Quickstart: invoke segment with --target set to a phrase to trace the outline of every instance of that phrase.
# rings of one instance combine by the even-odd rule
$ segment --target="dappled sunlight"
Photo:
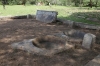
[[[61,12],[59,16],[58,14],[59,18],[65,19],[66,21],[66,19],[69,20],[82,23],[92,24],[96,25],[100,25],[100,11],[98,10],[83,10],[79,11],[81,10],[69,11],[66,10],[66,14],[65,16],[62,12],[62,15]],[[64,16],[63,17],[63,15],[64,15]]]
[[[94,59],[93,62],[99,64],[100,64],[100,59],[96,60],[98,59]]]
[[[54,25],[45,25],[48,26],[56,26]]]
[[[0,50],[0,54],[3,54],[7,51],[4,50]]]
[[[30,19],[15,19],[13,20],[7,20],[9,21],[4,20],[5,21],[7,22],[0,25],[0,60],[1,60],[0,62],[3,66],[3,64],[5,65],[9,64],[7,65],[13,65],[17,66],[18,65],[22,65],[26,64],[27,65],[32,64],[36,66],[36,65],[40,64],[44,66],[44,65],[47,66],[49,63],[49,66],[55,65],[53,66],[59,66],[63,65],[64,66],[69,65],[73,65],[80,66],[80,64],[84,65],[84,63],[86,63],[90,60],[97,55],[96,53],[91,51],[90,53],[88,50],[83,49],[83,50],[79,48],[80,49],[74,49],[76,48],[68,50],[67,50],[63,52],[56,54],[53,56],[48,57],[39,55],[33,55],[30,53],[20,50],[13,49],[10,47],[12,43],[22,41],[25,39],[34,39],[35,37],[42,36],[44,37],[46,35],[54,35],[55,33],[64,32],[62,31],[67,31],[69,29],[73,29],[63,25],[49,24],[48,24],[34,20]],[[93,30],[79,29],[80,30],[88,32],[92,32],[92,33],[96,31]],[[3,19],[2,21],[3,22]],[[99,35],[99,32],[98,33]],[[19,62],[16,62],[17,61]]]
[[[14,41],[18,39],[21,39],[22,36],[14,36],[12,37],[7,37],[0,39],[0,42],[8,43]]]
[[[60,66],[64,65],[60,63],[56,63],[56,64],[53,65],[55,66]]]
[[[0,59],[4,59],[5,57],[6,56],[2,55],[1,54]]]
[[[11,53],[15,50],[12,49],[8,49],[7,52]]]
[[[20,56],[22,57],[19,57],[18,61],[20,61],[24,60],[24,57]]]
[[[12,22],[14,20],[12,19],[0,19],[0,25],[5,24],[9,22]]]
[[[69,62],[73,64],[77,61],[73,59],[68,59]]]
[[[18,34],[20,32],[21,33],[25,33],[25,31],[21,29],[16,30],[16,33],[14,34]]]
[[[76,51],[81,54],[88,52],[87,51],[87,50],[86,50],[81,49]]]

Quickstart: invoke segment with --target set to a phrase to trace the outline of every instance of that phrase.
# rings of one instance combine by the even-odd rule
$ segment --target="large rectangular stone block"
[[[58,12],[54,11],[49,11],[41,10],[37,10],[36,16],[36,20],[43,22],[44,22],[48,23],[55,22],[57,18]]]

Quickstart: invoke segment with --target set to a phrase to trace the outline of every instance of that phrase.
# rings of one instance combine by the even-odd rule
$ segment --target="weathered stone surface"
[[[73,27],[78,24],[73,21],[69,20],[64,20],[58,19],[59,21],[63,22],[63,24],[68,26],[69,27]]]
[[[100,55],[99,55],[96,57],[85,65],[86,66],[100,66]]]
[[[85,20],[89,20],[98,22],[99,20],[96,18],[88,18]]]
[[[86,34],[85,34],[82,44],[83,47],[89,49],[91,49],[93,46],[95,42],[96,36],[92,34],[88,33]]]
[[[68,27],[73,27],[74,25],[74,21],[66,20],[62,22],[65,23],[63,24],[70,26]]]
[[[30,40],[25,40],[21,42],[11,44],[11,47],[15,49],[19,49],[24,50],[28,52],[33,54],[37,54],[41,55],[50,56],[63,51],[74,47],[75,46],[67,43],[67,42],[63,45],[65,46],[55,46],[55,48],[51,49],[40,48],[33,45],[32,41],[35,39],[28,39]]]
[[[54,22],[57,20],[57,15],[59,14],[55,11],[47,11],[41,10],[37,10],[36,16],[36,20],[43,22],[49,23]]]
[[[76,22],[75,21],[74,26],[77,26],[82,28],[95,29],[100,30],[100,26],[92,25],[91,25],[84,23]]]
[[[60,32],[60,33],[53,34],[56,36],[67,40],[68,39],[70,38],[66,35],[65,34],[64,32]]]
[[[73,30],[69,30],[55,34],[55,36],[62,38],[69,42],[71,42],[82,43],[84,36],[84,35],[87,33],[83,32],[77,30],[71,29]]]
[[[64,34],[70,37],[83,39],[83,38],[85,34],[85,33],[78,30],[77,30],[71,29],[73,30],[69,30],[63,33],[66,33]]]

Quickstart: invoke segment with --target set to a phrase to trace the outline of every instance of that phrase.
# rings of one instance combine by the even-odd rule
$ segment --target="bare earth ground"
[[[7,19],[1,19],[0,22],[0,66],[83,66],[91,60],[96,56],[99,54],[100,54],[100,31],[94,30],[85,29],[75,28],[74,29],[80,30],[85,32],[89,32],[94,34],[98,37],[96,38],[97,40],[95,46],[96,47],[92,50],[88,50],[80,48],[73,49],[67,50],[63,52],[57,54],[53,56],[47,57],[48,56],[33,55],[27,52],[20,50],[15,50],[11,49],[10,45],[15,42],[17,42],[21,41],[25,39],[31,39],[38,36],[43,35],[49,35],[64,31],[67,31],[67,29],[72,29],[66,26],[68,25],[52,25],[41,22],[35,21],[37,20],[27,19],[13,19],[15,20]]]

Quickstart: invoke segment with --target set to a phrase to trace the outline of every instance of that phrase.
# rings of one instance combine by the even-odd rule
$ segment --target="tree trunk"
[[[82,7],[82,0],[80,0],[80,7]]]
[[[95,8],[96,7],[97,9],[98,0],[96,0]]]
[[[75,0],[75,6],[77,6],[77,0]]]
[[[6,1],[7,0],[2,0],[3,9],[5,9]]]
[[[25,7],[26,1],[26,0],[22,0],[22,3]]]
[[[92,9],[92,0],[90,0],[90,6]]]

